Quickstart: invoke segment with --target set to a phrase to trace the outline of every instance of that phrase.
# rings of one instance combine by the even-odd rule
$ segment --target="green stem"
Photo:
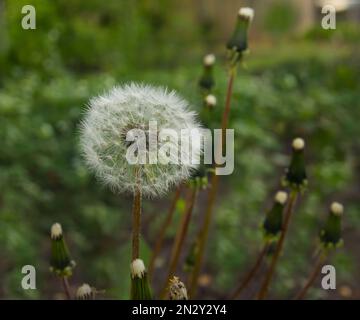
[[[150,260],[148,272],[149,278],[151,280],[153,273],[154,266],[156,259],[160,253],[162,248],[164,239],[166,232],[172,221],[176,206],[181,194],[182,187],[183,186],[179,185],[176,191],[170,207],[166,218],[163,223],[157,236],[157,238],[152,255]]]
[[[204,254],[206,244],[208,237],[209,229],[211,222],[213,213],[213,209],[217,193],[219,181],[219,176],[217,175],[215,170],[212,176],[211,182],[208,195],[208,199],[206,209],[204,221],[203,225],[199,233],[199,248],[191,278],[189,290],[189,296],[194,297],[197,291],[198,279],[201,270]],[[225,108],[222,117],[221,127],[222,131],[221,137],[222,145],[223,147],[225,144],[225,134],[228,123],[229,116],[230,112],[231,102],[231,98],[233,90],[233,85],[236,74],[236,66],[232,66],[230,70],[226,97]],[[218,152],[221,152],[221,148],[219,148]],[[215,168],[217,165],[215,162]]]
[[[141,192],[139,188],[135,193],[134,195],[133,206],[133,218],[132,239],[132,261],[133,261],[139,258],[140,239],[141,219]]]
[[[253,266],[244,278],[243,280],[232,295],[231,294],[230,299],[237,299],[243,291],[248,285],[255,275],[260,267],[264,257],[269,247],[269,245],[267,241],[264,245],[262,250],[261,250],[255,263]]]
[[[176,235],[175,241],[173,247],[170,262],[168,273],[165,282],[161,291],[160,298],[164,298],[166,296],[167,288],[169,281],[174,275],[176,271],[178,262],[183,244],[185,239],[190,221],[192,214],[196,198],[197,193],[197,189],[195,186],[190,193],[189,198],[185,214],[183,215],[181,223]]]
[[[67,277],[61,277],[62,284],[64,289],[65,294],[67,299],[69,300],[73,299],[71,297],[70,288],[69,284],[68,279]]]

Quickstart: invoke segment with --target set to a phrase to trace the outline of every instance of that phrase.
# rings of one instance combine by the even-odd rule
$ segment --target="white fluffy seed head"
[[[203,62],[205,66],[212,66],[215,62],[216,59],[214,54],[206,54],[208,55],[204,56]]]
[[[212,107],[216,106],[217,100],[215,96],[211,94],[210,94],[205,97],[205,101],[207,105]]]
[[[54,223],[51,227],[51,238],[54,239],[59,238],[62,234],[62,228],[60,224],[58,223]]]
[[[77,299],[85,299],[91,296],[93,291],[91,287],[87,284],[85,283],[82,285],[77,289],[76,296]]]
[[[275,196],[275,201],[283,205],[286,203],[288,196],[288,194],[284,191],[278,191]]]
[[[333,202],[330,207],[330,210],[333,214],[337,216],[341,216],[343,213],[344,209],[343,205],[338,202]]]
[[[115,192],[135,193],[140,188],[141,193],[146,197],[155,197],[166,193],[171,187],[180,183],[189,178],[198,165],[195,161],[181,161],[181,159],[193,159],[199,156],[202,151],[201,145],[194,143],[193,132],[200,129],[195,112],[189,110],[189,104],[174,92],[161,87],[133,83],[115,87],[105,94],[91,99],[80,129],[81,133],[80,141],[82,152],[88,166],[105,185]],[[130,133],[136,130],[155,137],[155,143],[146,141],[145,155],[146,163],[129,163],[127,154],[130,149],[128,138]],[[165,158],[164,146],[169,146],[170,143],[172,148],[181,149],[181,156],[177,164],[172,161],[166,164],[161,160]],[[190,148],[181,148],[181,136],[182,130],[190,130]],[[177,134],[178,140],[160,140],[160,133],[170,130]],[[150,164],[150,153],[158,156],[157,160]],[[132,147],[137,145],[137,141],[130,143]],[[151,129],[151,123],[155,123],[155,129]]]
[[[143,260],[139,259],[135,259],[130,265],[131,273],[132,278],[138,277],[136,278],[142,278],[144,275],[146,271],[145,266]]]
[[[244,7],[240,8],[238,13],[239,17],[250,21],[251,22],[253,20],[254,16],[254,9],[247,7]]]
[[[295,138],[292,143],[292,145],[293,149],[299,151],[303,149],[304,149],[305,145],[305,141],[301,138]]]

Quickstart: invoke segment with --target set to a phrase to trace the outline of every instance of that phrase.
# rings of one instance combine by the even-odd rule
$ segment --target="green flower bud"
[[[213,54],[209,54],[204,57],[203,64],[204,68],[203,69],[203,73],[199,81],[199,85],[200,89],[206,92],[210,92],[213,88],[215,86],[215,82],[213,74],[213,68],[215,61],[215,57]]]
[[[306,188],[307,184],[307,178],[305,164],[304,153],[305,141],[301,138],[295,138],[292,143],[292,149],[293,151],[291,161],[289,167],[287,168],[285,177],[283,181],[285,186],[289,186],[294,190],[298,191],[302,191]]]
[[[275,240],[281,231],[283,222],[283,210],[287,201],[288,197],[287,193],[283,191],[278,191],[275,196],[274,201],[273,207],[267,212],[263,225],[264,235],[266,240]]]
[[[178,277],[174,276],[171,280],[170,278],[169,293],[169,299],[172,300],[188,300],[188,297],[187,290],[183,282],[180,281]]]
[[[226,45],[227,49],[241,54],[248,49],[248,29],[251,22],[254,16],[254,10],[251,8],[240,8],[234,32],[229,40]]]
[[[151,290],[148,281],[147,273],[143,262],[141,259],[135,259],[131,264],[131,300],[151,300],[152,298]]]
[[[339,246],[342,244],[341,231],[341,221],[344,209],[342,204],[338,203],[339,202],[335,202],[331,204],[330,211],[328,218],[324,227],[320,233],[320,240],[322,244],[325,248],[334,248]]]
[[[60,277],[68,277],[72,275],[72,271],[75,266],[75,262],[71,258],[66,244],[63,235],[62,226],[58,223],[54,223],[51,228],[51,251],[50,266],[50,270]]]

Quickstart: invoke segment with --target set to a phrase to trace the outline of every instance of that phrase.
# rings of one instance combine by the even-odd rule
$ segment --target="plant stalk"
[[[321,251],[323,252],[320,252],[315,262],[315,265],[312,272],[307,280],[305,285],[299,292],[295,297],[295,300],[302,300],[305,296],[307,292],[312,285],[316,279],[318,275],[321,268],[325,261],[327,256],[325,252]]]
[[[67,300],[71,300],[72,299],[71,296],[69,283],[67,277],[61,277],[61,280],[63,287]]]
[[[292,191],[290,197],[286,212],[285,211],[285,216],[283,224],[282,231],[273,256],[271,262],[269,269],[263,282],[262,283],[257,299],[261,300],[266,298],[268,292],[268,288],[271,282],[275,269],[278,259],[282,250],[286,234],[288,230],[291,216],[297,199],[298,191]]]
[[[193,297],[196,295],[198,280],[202,265],[206,243],[208,238],[209,228],[211,223],[214,205],[218,188],[219,181],[219,177],[215,171],[212,176],[209,190],[208,195],[208,199],[205,214],[204,222],[202,227],[199,233],[199,248],[191,278],[189,290],[189,296]],[[225,134],[228,123],[230,111],[231,103],[231,98],[233,90],[233,85],[236,74],[236,66],[232,66],[230,70],[226,96],[225,107],[222,117],[221,127],[222,131],[221,137],[222,145],[223,147],[225,144]],[[218,148],[218,152],[220,153],[222,148]],[[215,162],[215,167],[219,166]]]
[[[173,217],[176,207],[176,205],[180,197],[182,188],[182,185],[179,185],[175,193],[174,197],[171,203],[167,216],[162,225],[157,236],[157,238],[152,255],[150,261],[148,271],[148,275],[150,280],[151,280],[153,273],[154,266],[156,259],[160,253],[162,248],[164,239],[166,232],[170,225],[172,221]]]
[[[133,218],[132,239],[132,261],[133,261],[139,258],[140,239],[141,221],[141,192],[138,188],[135,192],[134,196],[133,205]]]
[[[234,292],[230,297],[230,299],[237,299],[243,291],[245,289],[256,274],[262,263],[263,259],[265,256],[269,246],[268,242],[266,242],[263,247],[263,248],[260,252],[256,261],[252,268],[249,271],[240,284]]]
[[[161,300],[166,296],[167,290],[166,290],[170,279],[173,277],[176,271],[181,251],[187,232],[192,214],[196,199],[198,189],[195,187],[190,190],[189,197],[187,203],[186,210],[184,214],[179,228],[177,232],[172,250],[169,268],[165,283],[163,287],[160,296]]]

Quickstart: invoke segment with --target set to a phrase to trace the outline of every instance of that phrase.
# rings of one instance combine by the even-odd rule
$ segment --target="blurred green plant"
[[[87,280],[106,290],[106,297],[128,298],[130,283],[127,258],[130,253],[128,231],[131,224],[131,207],[129,199],[113,195],[96,184],[83,165],[78,152],[78,125],[84,105],[90,97],[108,89],[117,83],[129,80],[149,82],[177,89],[196,106],[202,107],[203,102],[196,92],[201,52],[209,52],[202,45],[196,27],[184,17],[169,18],[172,2],[163,1],[165,6],[146,7],[145,0],[138,6],[133,5],[134,1],[60,1],[33,0],[34,5],[39,5],[37,31],[22,31],[18,13],[25,0],[7,0],[0,45],[0,140],[2,144],[0,155],[0,298],[54,298],[58,285],[48,271],[49,252],[48,227],[57,220],[66,228],[68,244],[79,265],[74,271],[73,282],[79,284]],[[312,240],[325,218],[323,198],[330,202],[335,193],[340,194],[347,208],[344,228],[345,250],[338,253],[331,262],[343,271],[338,274],[338,282],[356,283],[356,248],[354,244],[360,226],[358,181],[359,177],[359,152],[360,84],[358,48],[359,28],[350,28],[343,37],[335,36],[331,41],[310,36],[273,48],[265,48],[258,54],[254,51],[248,61],[248,72],[240,74],[234,89],[234,102],[230,124],[235,130],[235,173],[222,181],[218,210],[210,240],[212,259],[207,261],[206,272],[211,272],[210,291],[200,287],[202,297],[216,297],[233,287],[234,270],[245,270],[252,262],[262,240],[257,226],[263,217],[263,200],[278,188],[274,166],[279,173],[288,161],[288,151],[283,148],[292,137],[300,135],[307,140],[308,172],[311,189],[293,220],[296,230],[287,240],[286,254],[277,268],[277,276],[282,282],[274,281],[274,295],[280,298],[288,298],[290,293],[307,274],[309,261],[303,258],[313,249]],[[147,244],[155,241],[157,227],[165,215],[151,213],[162,211],[168,200],[144,204],[144,219],[148,214],[153,222],[145,231],[141,255],[146,265],[150,254]],[[37,268],[38,290],[21,290],[21,266],[26,264],[32,264]],[[218,102],[223,101],[227,78],[220,68],[215,68],[216,87],[214,93]],[[219,103],[212,109],[214,119],[221,119],[222,107]],[[308,297],[319,297],[325,293],[312,288]],[[173,237],[176,230],[171,228],[165,238]],[[219,125],[215,121],[210,127]]]

